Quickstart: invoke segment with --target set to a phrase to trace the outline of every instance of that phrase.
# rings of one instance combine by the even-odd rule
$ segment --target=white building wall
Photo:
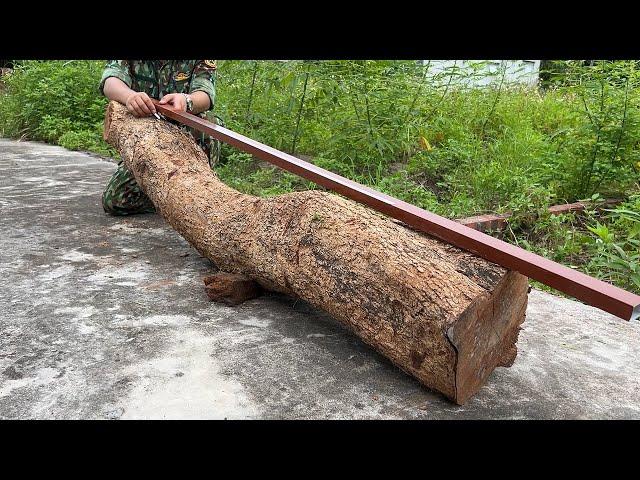
[[[429,66],[429,75],[438,80],[439,83],[449,83],[464,86],[483,86],[491,84],[499,84],[504,74],[504,84],[521,84],[533,87],[538,84],[540,64],[540,60],[423,60],[424,64]]]

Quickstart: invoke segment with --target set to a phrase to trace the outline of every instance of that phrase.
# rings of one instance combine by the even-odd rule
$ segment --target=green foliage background
[[[490,87],[465,88],[464,81],[484,74],[479,62],[471,72],[454,67],[436,75],[429,74],[431,66],[412,61],[219,61],[216,112],[229,127],[282,150],[299,155],[323,167],[450,218],[493,212],[515,212],[504,238],[628,288],[640,291],[639,245],[640,199],[640,72],[637,61],[596,62],[591,66],[579,61],[549,62],[552,68],[544,74],[544,89],[509,85],[502,70],[497,72]],[[110,156],[116,153],[101,140],[105,100],[96,90],[104,61],[21,61],[11,75],[4,77],[0,98],[0,135],[40,140]],[[230,186],[255,195],[272,195],[315,186],[225,146],[218,173]],[[597,200],[608,197],[621,198],[626,202],[612,212],[587,211],[587,215],[551,217],[544,212],[549,205],[591,198]]]
[[[0,134],[9,137],[25,138],[55,143],[72,150],[87,150],[106,155],[112,155],[116,152],[102,141],[102,124],[107,100],[98,93],[97,85],[105,62],[95,61],[26,61],[20,63],[11,75],[4,77],[4,94],[0,96]]]

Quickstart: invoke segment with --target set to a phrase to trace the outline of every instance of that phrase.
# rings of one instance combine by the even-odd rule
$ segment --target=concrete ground
[[[103,214],[99,196],[115,164],[96,157],[43,144],[0,139],[0,418],[111,419],[149,418],[474,419],[480,418],[537,419],[640,418],[640,323],[630,324],[589,306],[533,290],[514,366],[495,370],[485,387],[462,408],[425,389],[323,313],[283,296],[265,296],[234,308],[208,302],[201,279],[214,268],[156,215],[115,218]]]

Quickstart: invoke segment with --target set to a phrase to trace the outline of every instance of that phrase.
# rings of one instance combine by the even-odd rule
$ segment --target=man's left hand
[[[179,93],[171,93],[163,96],[159,103],[162,104],[169,104],[173,108],[180,111],[186,112],[187,106],[186,100],[184,95]]]

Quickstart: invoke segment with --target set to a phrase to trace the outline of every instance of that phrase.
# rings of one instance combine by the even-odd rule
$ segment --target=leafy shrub
[[[12,74],[6,77],[4,91],[0,98],[0,133],[5,136],[22,137],[54,143],[58,143],[68,148],[93,150],[103,154],[111,154],[115,153],[101,138],[106,99],[100,95],[97,88],[104,62],[98,61],[25,61],[17,64]]]
[[[628,289],[640,292],[640,195],[632,196],[629,201],[613,209],[607,210],[606,224],[602,224],[598,221],[586,227],[592,235],[591,240],[587,245],[590,259],[587,265],[587,270],[604,279]]]

